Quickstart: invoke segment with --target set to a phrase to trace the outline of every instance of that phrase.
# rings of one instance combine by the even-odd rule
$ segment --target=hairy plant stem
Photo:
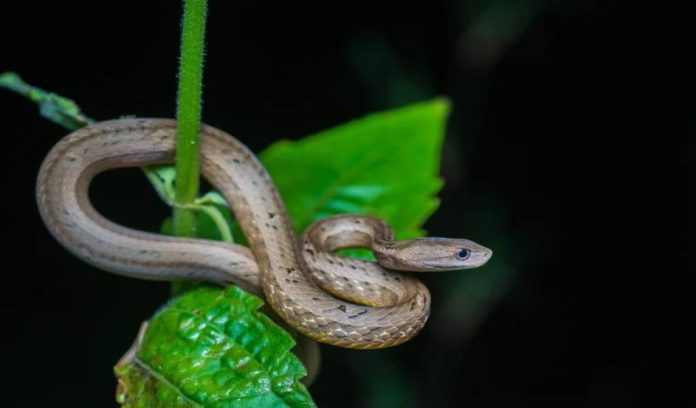
[[[178,133],[176,151],[176,191],[174,213],[174,232],[176,236],[195,237],[195,213],[190,207],[196,199],[199,188],[199,132],[201,120],[202,87],[205,29],[207,10],[207,0],[185,0],[182,28],[180,64],[178,88],[177,113]]]

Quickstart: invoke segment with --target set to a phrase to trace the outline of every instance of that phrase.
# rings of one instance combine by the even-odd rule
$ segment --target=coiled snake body
[[[267,172],[250,151],[236,139],[217,129],[205,125],[201,127],[201,171],[204,177],[221,192],[231,207],[251,248],[215,241],[171,237],[129,229],[105,219],[92,206],[88,197],[89,183],[96,174],[112,168],[172,163],[175,151],[176,121],[164,119],[122,119],[103,122],[73,132],[58,143],[47,156],[40,170],[37,185],[38,206],[46,226],[59,242],[78,257],[98,267],[121,275],[154,280],[199,280],[223,284],[233,283],[266,299],[275,312],[294,329],[316,340],[344,347],[369,349],[397,345],[411,338],[421,329],[429,314],[430,296],[426,287],[412,276],[385,269],[377,264],[336,256],[331,252],[344,247],[371,247],[381,265],[387,268],[415,271],[462,269],[480,266],[490,258],[491,251],[468,240],[436,238],[423,238],[407,241],[394,241],[391,229],[379,220],[364,216],[342,216],[329,218],[311,226],[300,242],[296,238],[285,207]]]

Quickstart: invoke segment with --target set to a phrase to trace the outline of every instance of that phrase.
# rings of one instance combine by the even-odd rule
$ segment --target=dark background
[[[642,139],[628,127],[647,119],[631,107],[640,105],[648,78],[636,81],[626,52],[639,41],[624,29],[625,14],[598,1],[503,0],[495,1],[436,0],[415,5],[358,1],[317,5],[211,1],[204,94],[204,121],[234,134],[257,152],[280,138],[296,139],[369,113],[445,94],[454,103],[443,153],[441,207],[425,226],[433,236],[465,236],[495,249],[495,257],[483,270],[424,278],[433,293],[433,316],[421,335],[402,347],[374,352],[352,351],[323,346],[323,368],[311,392],[319,406],[413,407],[440,406],[639,406],[652,388],[647,379],[648,339],[661,317],[652,305],[663,268],[645,269],[663,252],[682,260],[687,255],[674,241],[684,233],[653,237],[646,232],[654,224],[672,225],[681,200],[670,199],[673,210],[655,215],[654,201],[664,188],[654,168],[666,154],[665,132]],[[112,366],[132,342],[138,326],[169,297],[168,284],[135,281],[94,270],[73,258],[48,235],[39,218],[33,198],[34,180],[44,154],[67,131],[39,116],[34,104],[12,93],[0,90],[5,238],[1,314],[2,318],[4,406],[115,406]],[[30,83],[74,99],[92,118],[105,119],[127,114],[170,117],[174,115],[180,10],[178,1],[47,2],[4,5],[0,17],[0,71],[15,71]],[[137,170],[101,175],[92,190],[96,206],[111,219],[138,228],[156,230],[168,213]],[[677,162],[687,163],[683,150]]]

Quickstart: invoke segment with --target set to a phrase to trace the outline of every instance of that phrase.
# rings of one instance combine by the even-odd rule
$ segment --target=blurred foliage
[[[531,23],[541,5],[541,0],[477,0],[464,3],[467,11],[464,15],[468,16],[467,27],[461,39],[460,50],[460,61],[478,68],[487,68],[495,64]]]
[[[347,45],[347,51],[348,61],[358,77],[368,89],[371,97],[381,109],[387,107],[398,106],[429,98],[433,95],[433,86],[430,77],[422,67],[417,67],[409,60],[407,65],[390,44],[387,38],[374,32],[363,32],[355,35]]]
[[[262,300],[234,286],[224,289],[204,287],[195,289],[169,303],[154,316],[143,336],[114,369],[120,381],[116,399],[125,407],[314,407],[314,403],[300,380],[306,373],[304,366],[289,350],[296,344],[290,335],[257,310],[263,304]]]

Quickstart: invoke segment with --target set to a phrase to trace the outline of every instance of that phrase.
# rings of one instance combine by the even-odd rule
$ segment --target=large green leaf
[[[352,213],[369,214],[382,218],[393,226],[399,239],[423,235],[420,226],[439,205],[435,196],[443,182],[438,178],[440,151],[444,134],[445,119],[449,109],[449,102],[443,98],[430,101],[372,115],[308,137],[296,142],[282,141],[274,144],[260,155],[287,206],[297,231],[301,232],[314,221],[333,214]]]
[[[154,316],[142,339],[115,369],[120,384],[117,399],[124,407],[213,407],[217,408],[256,407],[311,407],[315,406],[300,379],[306,375],[306,369],[289,350],[296,344],[290,335],[257,310],[263,303],[260,299],[233,286],[224,290],[207,287],[197,288],[172,301]]]

